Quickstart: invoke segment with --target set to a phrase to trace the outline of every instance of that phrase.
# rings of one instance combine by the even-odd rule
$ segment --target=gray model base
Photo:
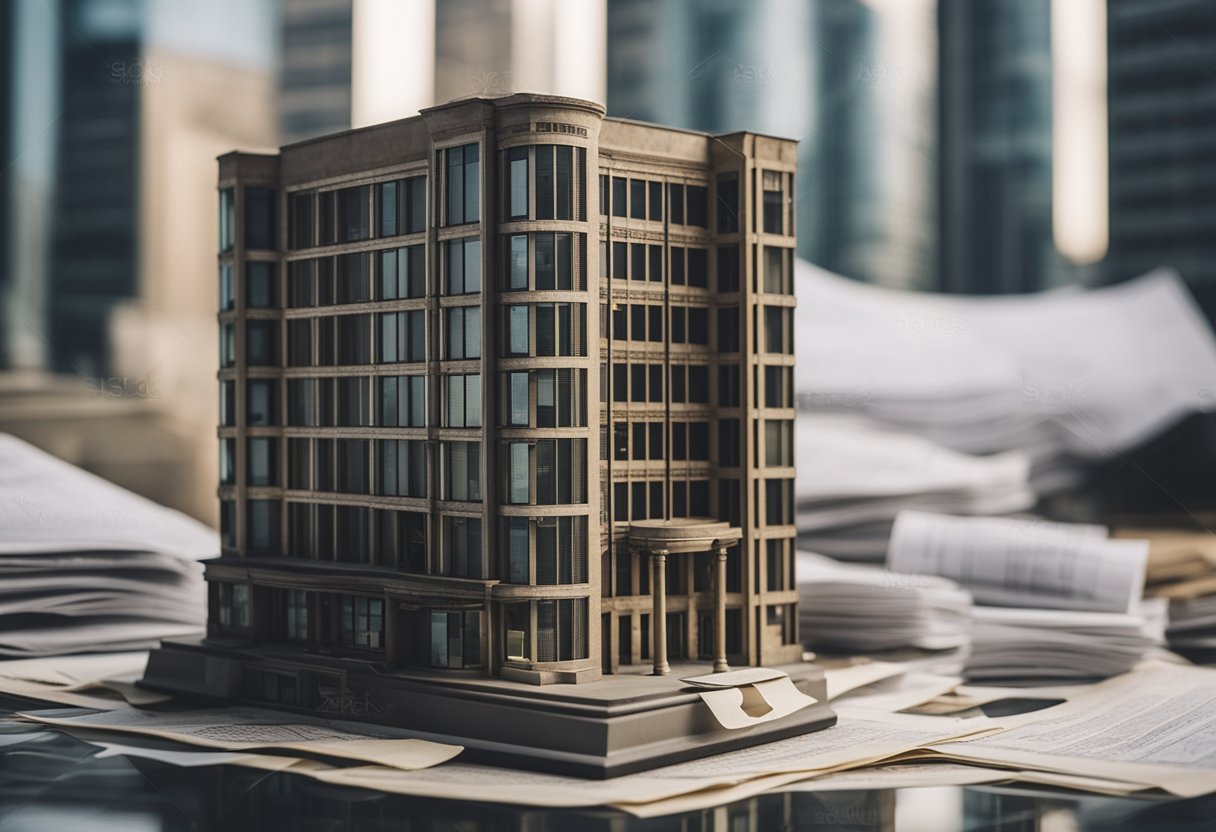
[[[577,685],[532,686],[501,679],[414,670],[382,672],[369,663],[312,654],[241,649],[186,641],[167,641],[151,655],[141,686],[195,698],[233,700],[334,719],[360,721],[408,731],[408,735],[465,746],[462,760],[591,778],[607,778],[796,736],[835,725],[836,715],[826,704],[813,705],[784,718],[737,730],[722,729],[698,694],[683,686],[678,677],[707,673],[704,663],[673,666],[670,676],[645,675],[642,668]],[[827,693],[821,669],[809,664],[782,666],[803,692],[823,702]]]

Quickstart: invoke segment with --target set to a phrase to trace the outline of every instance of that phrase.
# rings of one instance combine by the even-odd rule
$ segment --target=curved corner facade
[[[341,687],[345,667],[370,664],[387,673],[503,678],[534,683],[586,681],[648,661],[656,632],[672,660],[726,656],[736,664],[797,659],[792,516],[792,370],[793,142],[742,134],[716,137],[606,119],[599,105],[548,95],[455,101],[409,119],[288,146],[275,155],[230,154],[220,158],[220,417],[222,557],[207,566],[211,605],[207,648],[242,657],[237,685],[243,698],[312,709]],[[629,534],[629,522],[691,517],[725,520],[741,534],[730,553],[682,554],[661,558]],[[656,581],[665,588],[661,626],[653,617]],[[726,626],[716,648],[707,635],[723,616]]]

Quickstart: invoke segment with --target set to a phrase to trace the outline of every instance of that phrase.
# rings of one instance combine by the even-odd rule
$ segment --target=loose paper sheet
[[[849,691],[886,679],[906,673],[908,668],[901,663],[873,661],[840,667],[830,667],[824,669],[828,701],[832,700]]]
[[[306,767],[290,769],[332,783],[403,794],[551,807],[572,807],[611,804],[631,812],[664,813],[682,810],[642,805],[709,789],[709,793],[696,798],[702,806],[721,803],[725,788],[744,785],[756,779],[785,775],[785,783],[814,774],[868,764],[929,743],[933,737],[965,735],[993,728],[989,720],[953,720],[883,715],[881,720],[858,714],[842,714],[840,723],[832,728],[751,748],[602,781],[452,762],[432,769],[408,772],[373,766],[322,770],[306,760]],[[761,790],[772,788],[771,780]]]
[[[24,713],[22,717],[47,724],[155,736],[200,746],[233,750],[280,749],[362,761],[408,771],[438,765],[460,754],[461,747],[417,739],[376,736],[370,726],[366,733],[353,733],[326,721],[289,721],[297,718],[277,712],[245,707],[180,712],[156,712],[127,709],[95,714],[59,716],[46,712]]]
[[[748,685],[737,687],[701,690],[699,694],[723,728],[735,730],[782,718],[815,703],[815,699],[799,691],[788,675]]]
[[[1132,672],[1096,685],[1069,701],[1049,709],[1003,720],[1011,729],[999,735],[934,745],[932,750],[952,758],[1022,768],[1031,768],[1157,787],[1181,796],[1194,796],[1216,790],[1216,670],[1150,661]]]

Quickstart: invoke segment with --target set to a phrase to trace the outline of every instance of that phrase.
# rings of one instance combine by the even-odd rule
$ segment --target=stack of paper
[[[1032,484],[1043,494],[1074,483],[1084,461],[1107,459],[1140,444],[1192,412],[1214,409],[1216,398],[1203,394],[1216,388],[1216,340],[1176,272],[1164,268],[1124,284],[1092,290],[981,298],[910,293],[859,284],[800,261],[797,266],[798,294],[814,300],[797,308],[798,399],[801,407],[863,417],[896,430],[916,434],[961,452],[982,454],[1021,450],[1033,463]]]
[[[1165,602],[1141,602],[1149,544],[1143,540],[1108,539],[1105,528],[1003,518],[961,518],[905,511],[895,521],[887,563],[891,572],[949,577],[969,589],[980,606],[975,606],[970,654],[963,672],[968,678],[1042,680],[1106,677],[1129,670],[1164,642]]]
[[[953,451],[922,438],[875,427],[856,417],[803,411],[796,419],[797,444],[796,520],[802,546],[838,559],[881,561],[885,555],[892,523],[899,510],[913,508],[959,514],[1004,514],[1031,508],[1036,498],[1029,485],[1029,458],[1016,452],[982,458]]]
[[[939,577],[902,575],[878,568],[838,563],[820,555],[800,551],[797,556],[797,580],[799,591],[799,620],[803,640],[809,647],[864,651],[884,650],[905,647],[939,650],[961,647],[967,643],[970,626],[971,595],[951,580]]]
[[[1167,637],[1170,647],[1197,656],[1209,656],[1216,647],[1216,534],[1194,532],[1122,529],[1116,533],[1121,537],[1142,537],[1148,540],[1150,546],[1148,562],[1146,595],[1163,599],[1169,602],[1169,622]]]
[[[971,649],[964,671],[968,678],[978,680],[1031,680],[1060,681],[1104,678],[1128,671],[1164,642],[1166,607],[1163,601],[1144,601],[1134,613],[1104,613],[996,607],[975,607]]]
[[[138,650],[155,646],[161,638],[188,635],[201,631],[205,623],[204,583],[199,559],[219,555],[217,534],[190,518],[149,501],[57,459],[9,435],[0,435],[0,656],[32,656],[82,652]]]

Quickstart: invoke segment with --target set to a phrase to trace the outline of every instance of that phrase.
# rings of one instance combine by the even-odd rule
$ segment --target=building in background
[[[862,280],[900,287],[932,286],[936,267],[934,110],[935,56],[926,46],[934,37],[934,5],[926,0],[891,2],[884,0],[761,0],[745,3],[708,0],[609,0],[608,106],[610,115],[710,131],[729,131],[745,125],[799,139],[799,180],[796,206],[800,255],[832,270]]]
[[[280,143],[288,143],[349,128],[351,124],[352,90],[353,0],[286,0],[280,3],[278,93]]]
[[[211,261],[216,217],[212,197],[215,157],[233,145],[264,147],[275,145],[272,18],[253,4],[224,0],[201,6],[121,0],[21,0],[5,7],[12,11],[11,54],[17,65],[10,94],[11,157],[5,170],[8,211],[2,336],[7,374],[0,381],[0,427],[133,490],[212,522],[216,519],[214,492],[207,484],[217,470],[210,428],[217,405],[214,387],[217,352],[209,313],[219,282]]]
[[[939,67],[938,104],[939,123],[940,290],[969,293],[1017,293],[1043,290],[1066,280],[1067,274],[1054,246],[1052,224],[1052,63],[1050,29],[1052,0],[938,0]]]
[[[1108,280],[1125,280],[1162,264],[1177,267],[1210,318],[1216,321],[1216,63],[1216,6],[1204,0],[1175,0],[1166,3],[1141,0],[1109,0],[1107,8],[1109,141],[1110,243],[1105,266]]]

